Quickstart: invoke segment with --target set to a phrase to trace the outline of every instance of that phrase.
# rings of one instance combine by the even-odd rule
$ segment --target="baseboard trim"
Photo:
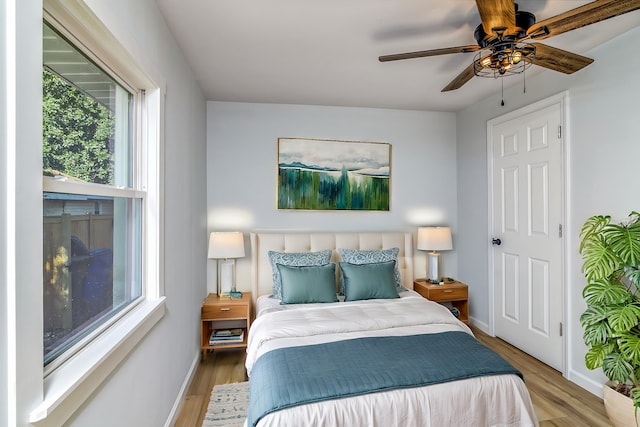
[[[578,385],[582,388],[603,399],[603,392],[602,387],[603,383],[592,379],[586,376],[581,373],[574,370],[569,370],[568,374],[566,378]]]
[[[470,317],[470,324],[479,329],[488,335],[493,336],[493,335],[489,333],[489,325],[484,322],[479,321],[475,318],[474,317]]]
[[[197,351],[193,359],[190,367],[185,378],[171,410],[168,416],[164,427],[173,427],[176,421],[182,404],[186,396],[189,387],[195,375],[201,356],[201,352]]]

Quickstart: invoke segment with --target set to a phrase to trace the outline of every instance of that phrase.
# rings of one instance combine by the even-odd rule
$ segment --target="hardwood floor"
[[[217,350],[208,354],[205,361],[200,362],[193,379],[190,385],[174,426],[179,427],[201,427],[208,405],[213,385],[241,382],[247,380],[244,364],[245,360],[245,350]]]
[[[523,373],[527,387],[530,393],[541,427],[558,426],[576,427],[580,426],[601,427],[611,427],[601,399],[564,378],[559,372],[498,338],[491,337],[472,327],[474,333],[479,340],[498,353]]]
[[[611,427],[604,409],[602,400],[567,380],[558,372],[498,338],[491,337],[472,327],[477,338],[486,345],[500,354],[523,373],[539,419],[541,427],[587,427]],[[208,404],[213,385],[246,381],[244,366],[245,355],[243,351],[226,350],[209,353],[205,362],[201,362],[180,410],[175,427],[201,427]]]

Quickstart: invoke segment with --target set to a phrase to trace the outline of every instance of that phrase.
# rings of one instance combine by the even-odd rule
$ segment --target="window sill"
[[[43,402],[31,412],[29,421],[35,425],[62,425],[127,356],[136,345],[164,315],[165,309],[165,297],[151,300],[146,299],[87,347],[49,375],[44,381],[44,397]]]

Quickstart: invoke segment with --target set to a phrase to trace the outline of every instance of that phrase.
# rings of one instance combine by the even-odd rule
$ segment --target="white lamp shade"
[[[212,232],[210,235],[208,253],[208,259],[217,259],[240,258],[245,256],[243,233],[241,232]]]
[[[419,227],[418,231],[417,246],[417,250],[429,250],[433,251],[444,250],[449,250],[453,249],[451,231],[449,227]]]

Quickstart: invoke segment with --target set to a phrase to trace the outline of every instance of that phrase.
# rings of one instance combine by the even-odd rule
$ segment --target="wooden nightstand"
[[[223,349],[221,348],[230,349],[246,348],[251,321],[251,302],[252,300],[250,292],[242,292],[242,298],[221,298],[216,294],[209,294],[202,304],[201,311],[201,338],[202,360],[206,359],[207,350]],[[239,328],[244,329],[244,339],[242,343],[209,346],[209,341],[212,331],[218,329],[230,329],[233,328]]]
[[[419,279],[414,281],[414,290],[427,299],[440,303],[445,302],[450,302],[452,306],[458,309],[460,314],[458,319],[468,325],[468,286],[461,282],[456,281],[443,284],[444,285],[433,284],[424,279]]]

